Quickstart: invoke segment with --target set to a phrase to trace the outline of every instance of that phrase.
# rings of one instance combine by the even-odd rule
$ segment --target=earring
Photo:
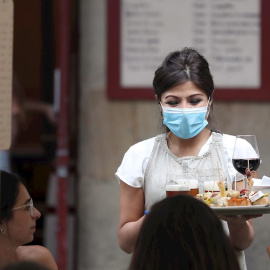
[[[161,112],[160,110],[162,121],[164,119],[163,114],[162,110]]]
[[[0,228],[0,232],[4,235],[6,231],[5,232],[5,228]]]

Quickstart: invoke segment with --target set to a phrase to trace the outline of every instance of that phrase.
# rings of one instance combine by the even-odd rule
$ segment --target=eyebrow
[[[202,96],[204,95],[200,93],[199,93],[192,95],[189,97]]]
[[[203,94],[199,93],[195,93],[197,94],[194,94],[190,96],[186,97],[189,98],[193,98],[197,96],[203,97]],[[167,98],[172,98],[170,97],[176,98],[174,97],[179,98],[177,95],[169,95],[165,97],[165,101]]]

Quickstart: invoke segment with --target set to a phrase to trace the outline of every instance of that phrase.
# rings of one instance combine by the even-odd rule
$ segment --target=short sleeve
[[[154,142],[154,138],[152,138],[131,146],[124,156],[121,164],[115,174],[116,177],[119,182],[121,180],[132,187],[139,188],[144,186],[144,176],[147,165],[153,148]]]
[[[232,161],[233,152],[234,148],[235,142],[236,137],[231,135],[225,134],[223,134],[223,143],[225,156],[227,163],[229,173],[230,177],[230,184],[232,184],[232,182],[235,178],[235,176],[237,173],[237,172],[233,166]]]

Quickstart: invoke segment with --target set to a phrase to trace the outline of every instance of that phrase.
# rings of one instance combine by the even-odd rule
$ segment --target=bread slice
[[[240,192],[236,190],[229,189],[227,192],[227,197],[235,198],[239,198],[240,194]]]
[[[266,196],[262,197],[252,203],[252,205],[266,205],[270,202],[269,201],[268,197],[264,197]]]

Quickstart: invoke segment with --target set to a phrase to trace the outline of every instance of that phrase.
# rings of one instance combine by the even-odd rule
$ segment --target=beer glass
[[[166,192],[166,196],[168,197],[181,194],[196,196],[198,193],[198,181],[195,179],[187,179],[182,177],[178,175],[170,174],[169,173],[167,177]]]

